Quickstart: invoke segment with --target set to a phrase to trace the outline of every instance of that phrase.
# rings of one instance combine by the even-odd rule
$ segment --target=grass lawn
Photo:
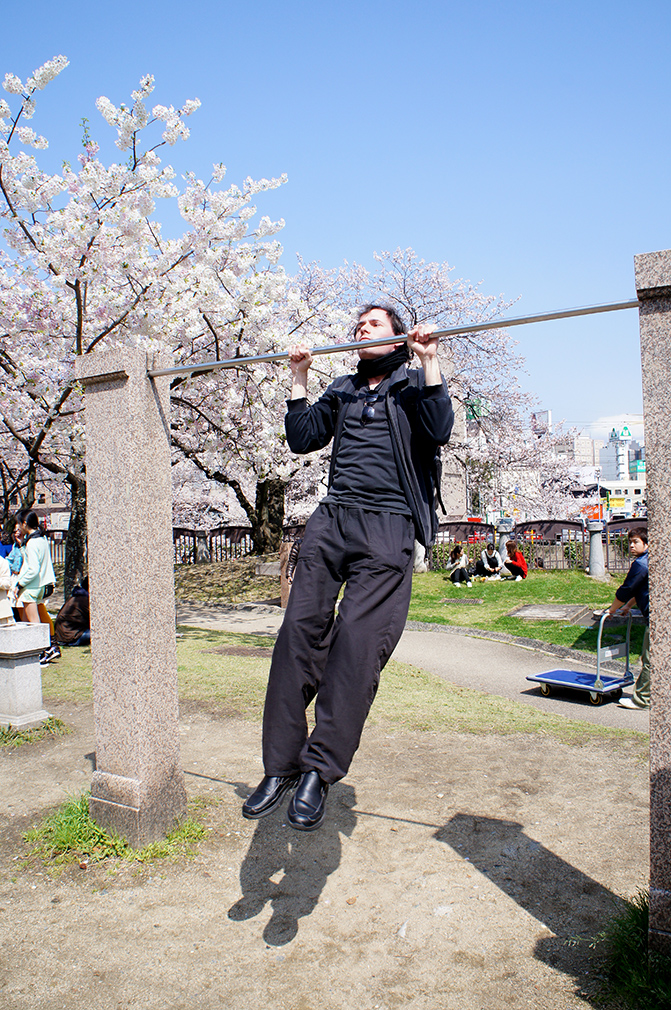
[[[227,561],[187,565],[183,564],[175,565],[175,594],[178,601],[182,600],[194,602],[216,602],[233,604],[241,602],[259,602],[279,598],[280,594],[280,577],[256,576],[255,565],[261,559],[257,557],[246,557]],[[267,555],[267,560],[279,560],[279,555]]]
[[[562,624],[557,621],[530,621],[506,615],[517,606],[534,603],[561,603],[585,605],[593,609],[603,609],[609,605],[622,578],[611,577],[607,583],[593,582],[580,571],[532,571],[525,582],[474,582],[471,589],[457,589],[443,572],[437,571],[414,576],[409,620],[414,621],[476,628],[544,641],[589,652],[596,652],[597,629]],[[280,597],[279,578],[256,576],[253,570],[258,559],[250,557],[209,564],[181,565],[175,567],[176,600],[213,603],[268,602]],[[624,640],[625,628],[621,625],[605,625],[604,645]],[[639,657],[644,628],[634,624],[631,639],[633,661]],[[79,659],[70,662],[75,680]],[[70,650],[74,654],[86,654],[89,650]],[[483,604],[468,604],[472,599],[481,599]],[[52,674],[46,672],[47,682]]]
[[[443,572],[432,572],[414,576],[409,620],[431,623],[477,628],[541,640],[590,652],[597,652],[597,629],[562,624],[557,621],[531,621],[508,615],[515,607],[526,604],[561,603],[587,606],[593,609],[603,609],[612,603],[616,589],[624,579],[611,577],[608,583],[593,582],[580,571],[533,571],[523,582],[474,582],[471,589],[457,589]],[[625,640],[625,626],[605,626],[602,644]],[[644,628],[634,624],[631,639],[633,657],[640,654]],[[483,599],[482,605],[465,603],[470,599]]]
[[[389,728],[437,732],[454,731],[468,733],[533,734],[552,737],[565,743],[578,745],[596,741],[611,743],[645,760],[648,735],[627,730],[617,730],[548,714],[531,706],[472,690],[453,686],[426,672],[405,664],[390,662],[385,670],[371,716],[371,724]],[[259,721],[261,717],[273,639],[263,635],[228,633],[183,627],[177,644],[179,692],[181,701],[200,701],[214,707],[224,715]],[[43,691],[46,705],[51,699],[83,701],[91,700],[91,661],[89,648],[64,649],[62,659],[43,670]]]
[[[436,571],[414,576],[409,620],[477,628],[545,641],[589,652],[597,652],[597,629],[562,624],[556,621],[530,621],[506,615],[516,607],[524,604],[563,603],[587,606],[591,609],[602,609],[609,606],[623,577],[611,577],[607,583],[594,582],[579,571],[534,571],[523,582],[474,582],[471,589],[456,589],[444,572]],[[216,603],[267,602],[279,597],[279,579],[254,575],[255,557],[208,564],[175,566],[176,596],[178,600]],[[624,627],[606,624],[604,645],[624,640]],[[639,657],[644,628],[634,624],[631,641],[633,659]],[[471,599],[481,599],[483,604],[468,604]]]

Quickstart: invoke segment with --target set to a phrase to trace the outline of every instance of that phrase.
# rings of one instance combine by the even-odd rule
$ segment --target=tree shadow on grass
[[[356,824],[356,815],[353,810],[356,800],[354,788],[338,782],[329,792],[327,816],[319,831],[307,833],[292,830],[286,823],[286,808],[258,821],[251,844],[239,870],[242,895],[228,911],[229,920],[241,921],[256,917],[268,903],[272,908],[272,916],[264,928],[263,937],[267,945],[278,946],[287,944],[297,935],[300,918],[310,915],[316,906],[329,875],[338,868],[342,856],[341,835],[351,835]]]
[[[458,813],[433,836],[449,845],[533,917],[543,923],[554,935],[538,938],[533,955],[550,967],[574,978],[578,995],[592,1004],[593,988],[590,982],[590,958],[589,941],[603,928],[605,921],[624,905],[620,897],[524,833],[522,825],[516,822],[469,814]],[[612,845],[606,836],[603,845]]]

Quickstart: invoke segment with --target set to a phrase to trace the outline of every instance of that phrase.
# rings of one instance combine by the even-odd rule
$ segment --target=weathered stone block
[[[39,655],[50,643],[49,627],[45,624],[18,623],[13,625],[0,626],[0,725],[6,727],[10,725],[17,729],[25,729],[37,726],[50,716],[43,707],[42,698],[41,669],[39,663]]]

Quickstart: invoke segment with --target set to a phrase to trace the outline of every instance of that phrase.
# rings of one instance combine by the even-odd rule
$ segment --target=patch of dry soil
[[[572,939],[591,936],[610,913],[615,896],[631,894],[647,880],[647,770],[640,762],[600,744],[576,749],[542,738],[388,732],[369,726],[348,778],[331,789],[327,821],[318,833],[300,834],[287,827],[282,811],[256,823],[241,819],[240,802],[260,778],[259,725],[228,720],[196,704],[182,711],[182,754],[189,793],[216,801],[208,809],[209,836],[192,861],[70,868],[54,879],[38,863],[23,867],[20,833],[49,807],[89,785],[94,742],[90,707],[69,705],[51,706],[75,730],[71,736],[0,754],[0,789],[5,800],[0,839],[0,1005],[7,1010],[101,1010],[136,1007],[146,1010],[285,1008],[292,1010],[411,1008],[415,1010],[499,1010],[503,1007],[566,1010],[591,1006],[586,944]]]

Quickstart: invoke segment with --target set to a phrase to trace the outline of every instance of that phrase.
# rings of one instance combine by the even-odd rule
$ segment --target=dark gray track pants
[[[266,697],[263,726],[263,756],[266,775],[282,775],[315,769],[327,784],[344,777],[359,743],[363,726],[378,687],[381,671],[400,638],[407,617],[412,583],[414,524],[405,516],[321,504],[308,521],[285,616],[274,651]],[[305,708],[315,696],[315,728],[308,738]],[[343,582],[346,587],[334,621],[334,607]]]

